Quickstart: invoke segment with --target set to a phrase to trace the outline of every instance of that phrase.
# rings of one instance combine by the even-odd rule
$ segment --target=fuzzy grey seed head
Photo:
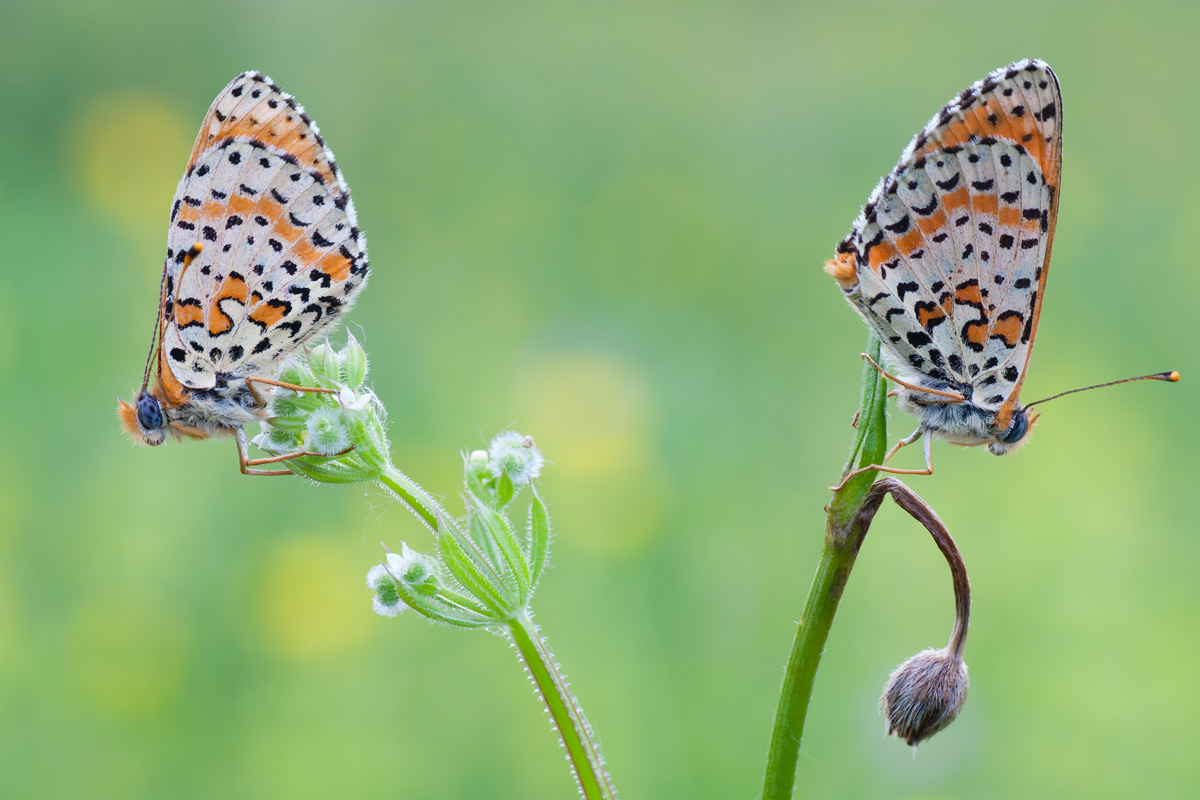
[[[879,705],[886,718],[886,733],[903,739],[911,746],[915,746],[947,727],[956,717],[965,703],[968,687],[968,672],[966,664],[943,649],[927,649],[907,660],[894,670],[888,679]]]

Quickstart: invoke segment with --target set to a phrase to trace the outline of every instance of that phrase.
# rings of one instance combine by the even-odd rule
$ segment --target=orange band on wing
[[[1023,320],[1019,314],[1010,312],[997,319],[992,328],[992,336],[1001,338],[1008,348],[1015,347],[1019,340],[1023,325]]]
[[[895,243],[905,256],[911,255],[923,242],[924,238],[919,228],[913,228]]]
[[[250,319],[263,325],[268,329],[282,320],[284,316],[284,309],[282,306],[266,305],[259,305],[248,315]]]
[[[970,198],[965,186],[943,196],[943,202],[945,209],[949,212],[965,206],[968,204]]]
[[[874,272],[879,273],[881,265],[897,256],[897,252],[894,246],[889,242],[884,241],[870,250],[869,265]]]
[[[938,208],[936,212],[927,218],[918,218],[917,224],[923,234],[927,236],[935,234],[946,225],[947,219],[944,208]]]
[[[972,196],[972,205],[976,214],[997,214],[998,208],[998,198],[996,194],[992,193],[986,193]]]

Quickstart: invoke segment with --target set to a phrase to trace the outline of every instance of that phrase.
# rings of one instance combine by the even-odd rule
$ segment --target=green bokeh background
[[[1065,104],[1064,180],[1054,265],[1026,398],[1102,380],[1175,367],[1186,377],[1178,386],[1134,385],[1050,404],[1029,447],[1007,458],[938,445],[935,476],[910,480],[955,533],[972,575],[971,696],[959,721],[916,753],[884,735],[875,700],[891,668],[950,634],[952,603],[948,574],[927,535],[891,506],[878,517],[849,586],[817,680],[798,776],[810,798],[1194,797],[1200,794],[1197,486],[1196,221],[1200,9],[1188,3],[458,3],[3,3],[0,7],[0,419],[0,796],[7,798],[566,798],[574,793],[560,750],[511,653],[500,639],[374,616],[362,579],[385,543],[431,546],[415,519],[377,490],[241,477],[229,441],[132,449],[113,418],[115,399],[136,390],[155,307],[169,201],[208,102],[241,69],[263,69],[301,100],[321,125],[353,190],[375,270],[350,323],[372,354],[374,386],[389,408],[397,465],[456,506],[460,455],[508,425],[535,435],[552,463],[543,480],[559,532],[536,606],[627,798],[755,798],[785,656],[821,544],[824,502],[849,445],[865,330],[821,268],[877,179],[942,102],[990,70],[1027,55],[1044,58],[1059,72]],[[895,417],[893,440],[913,424]]]

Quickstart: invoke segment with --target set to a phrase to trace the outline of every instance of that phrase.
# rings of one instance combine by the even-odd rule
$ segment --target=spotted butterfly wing
[[[940,407],[921,417],[923,426],[963,444],[979,444],[995,440],[1012,426],[1039,319],[1056,218],[1061,169],[1061,100],[1057,78],[1044,62],[1027,59],[995,72],[960,93],[914,137],[895,168],[876,187],[827,269],[837,280],[850,303],[878,335],[890,362],[901,376],[919,385],[960,393],[967,399],[961,408]]]
[[[168,434],[197,438],[237,434],[243,471],[248,466],[242,425],[264,419],[265,413],[249,379],[273,379],[286,356],[345,314],[365,285],[369,271],[365,238],[359,228],[349,190],[317,127],[298,103],[264,75],[249,71],[235,78],[216,98],[205,117],[172,205],[156,335],[142,388],[133,405],[119,400],[118,413],[130,437],[151,445],[161,444]]]
[[[368,271],[365,238],[358,227],[353,203],[332,154],[304,109],[265,76],[250,71],[233,80],[215,100],[202,126],[172,206],[162,344],[165,362],[177,379],[189,388],[212,388],[220,375],[234,378],[265,371],[348,309],[365,284]],[[196,242],[204,248],[184,270],[185,255]]]

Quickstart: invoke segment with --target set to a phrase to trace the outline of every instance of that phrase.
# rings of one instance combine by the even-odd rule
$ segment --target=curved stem
[[[507,624],[505,631],[512,640],[550,714],[552,722],[562,741],[582,796],[588,800],[615,800],[616,794],[608,775],[591,727],[572,693],[549,648],[532,619],[531,613],[527,608]]]
[[[786,800],[791,797],[805,719],[820,658],[843,591],[852,569],[865,528],[858,515],[865,503],[872,502],[877,508],[883,497],[869,498],[876,471],[867,471],[844,481],[828,507],[825,540],[820,562],[808,595],[786,667],[769,748],[762,795],[762,800]],[[855,469],[880,463],[886,450],[885,381],[868,363],[864,369],[856,438],[849,458],[842,472],[843,478]],[[868,352],[876,362],[880,356],[880,344],[872,334],[868,343]]]
[[[887,478],[876,482],[872,488],[872,493],[878,493],[881,498],[884,493],[890,493],[896,503],[924,526],[928,531],[946,560],[950,569],[955,597],[955,623],[946,651],[961,662],[969,623],[970,609],[970,584],[965,563],[949,531],[931,507],[909,488],[898,480]]]
[[[448,519],[448,513],[418,485],[390,464],[384,467],[378,478],[379,482],[389,489],[427,525],[436,533],[441,533],[443,529],[442,519]]]

